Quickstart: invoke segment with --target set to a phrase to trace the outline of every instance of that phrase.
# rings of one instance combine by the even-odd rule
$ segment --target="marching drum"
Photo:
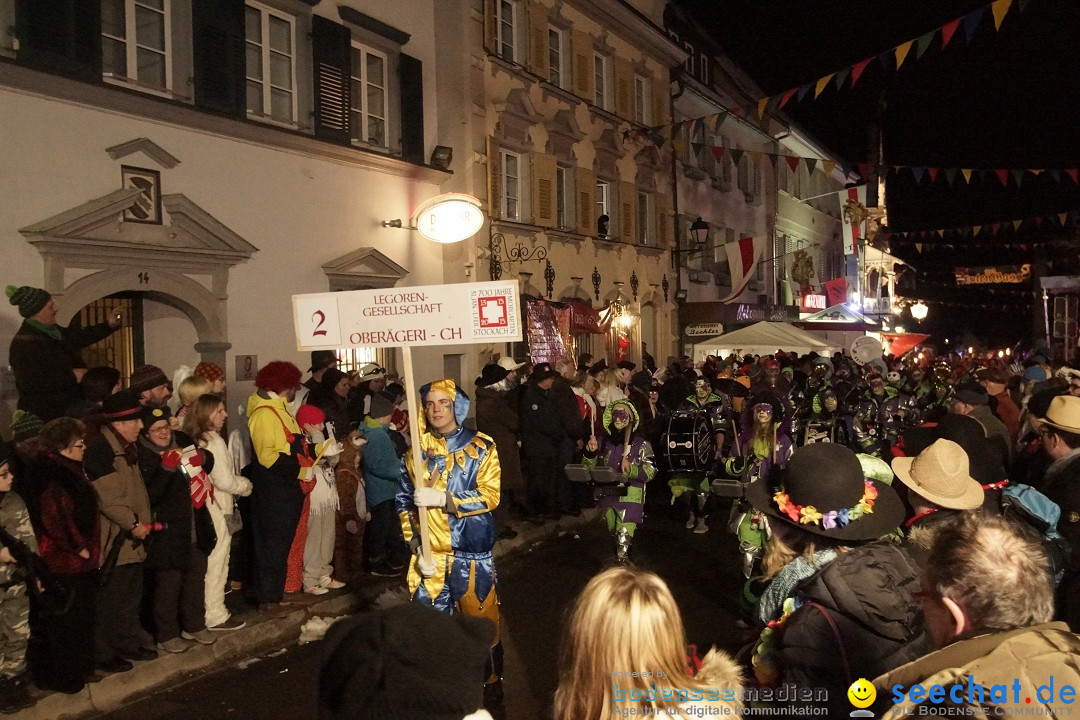
[[[665,450],[665,462],[667,470],[678,471],[706,472],[710,470],[713,461],[714,449],[713,431],[705,413],[700,411],[683,410],[674,412],[669,418],[667,430],[662,439],[662,444]]]

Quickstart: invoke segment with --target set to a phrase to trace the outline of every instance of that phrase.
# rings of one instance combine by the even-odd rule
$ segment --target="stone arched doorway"
[[[121,293],[133,293],[180,312],[194,327],[196,341],[190,351],[198,354],[198,359],[213,362],[226,369],[226,351],[231,347],[228,340],[227,293],[229,270],[249,258],[258,250],[181,194],[162,196],[163,215],[161,224],[126,221],[124,211],[136,205],[144,193],[136,189],[121,189],[20,230],[41,255],[44,263],[44,286],[57,300],[60,322],[67,323],[92,302]]]

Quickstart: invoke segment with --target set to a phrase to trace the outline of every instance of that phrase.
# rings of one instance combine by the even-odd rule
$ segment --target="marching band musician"
[[[604,412],[603,426],[606,433],[599,444],[595,437],[589,440],[584,453],[583,464],[588,467],[607,466],[626,477],[626,484],[618,487],[625,492],[618,494],[597,491],[597,507],[603,511],[609,530],[616,538],[616,558],[620,563],[628,560],[635,531],[644,518],[645,485],[656,473],[652,445],[640,431],[640,420],[636,409],[629,400],[623,399],[609,404]]]
[[[730,417],[730,401],[727,396],[714,391],[709,380],[704,376],[695,378],[693,385],[693,394],[687,397],[679,407],[680,411],[692,410],[705,413],[709,420],[714,434],[714,461],[719,461],[723,456],[725,441],[728,434],[735,438]],[[708,474],[680,472],[675,472],[669,481],[672,492],[672,503],[685,494],[693,493],[686,527],[697,534],[703,534],[709,531],[706,522],[710,509],[710,495],[711,479]]]

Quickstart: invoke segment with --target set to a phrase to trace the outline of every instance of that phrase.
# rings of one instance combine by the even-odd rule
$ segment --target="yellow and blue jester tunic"
[[[501,646],[499,642],[499,614],[496,576],[492,553],[495,540],[495,528],[491,513],[499,504],[501,472],[495,443],[489,436],[461,425],[468,412],[469,398],[450,378],[424,385],[420,390],[421,400],[432,390],[444,391],[453,401],[458,430],[447,436],[440,436],[427,429],[423,410],[419,414],[423,485],[447,493],[447,506],[426,508],[435,574],[423,579],[414,556],[408,572],[408,585],[413,601],[427,604],[447,613],[461,612],[490,620],[496,628],[487,680],[492,681],[501,674]],[[396,504],[406,542],[419,541],[419,511],[414,502],[414,471],[410,454],[403,465]]]

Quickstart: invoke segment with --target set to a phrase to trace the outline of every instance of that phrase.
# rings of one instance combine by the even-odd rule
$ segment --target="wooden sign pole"
[[[413,476],[414,486],[418,488],[424,485],[422,454],[420,443],[419,423],[420,413],[425,412],[424,408],[418,405],[418,387],[415,383],[411,347],[403,344],[402,349],[404,376],[408,411],[410,416],[409,428],[411,445]],[[431,546],[427,512],[426,508],[418,508],[418,516],[421,544],[422,557],[427,564],[432,564]]]

